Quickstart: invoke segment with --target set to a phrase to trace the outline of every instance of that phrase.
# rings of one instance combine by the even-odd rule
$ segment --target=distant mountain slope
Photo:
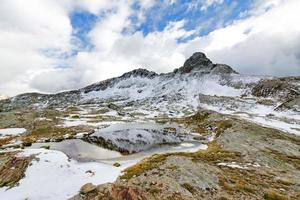
[[[300,77],[275,78],[264,76],[250,76],[240,74],[229,66],[224,64],[215,64],[210,60],[202,52],[196,52],[190,58],[186,60],[183,66],[169,73],[160,74],[144,69],[136,69],[126,73],[119,77],[109,79],[75,90],[53,94],[28,93],[19,95],[2,102],[0,106],[2,110],[25,106],[29,107],[42,108],[96,103],[119,102],[135,104],[137,108],[145,105],[153,107],[160,106],[159,109],[164,109],[167,105],[175,107],[179,104],[182,109],[186,108],[195,110],[205,103],[206,105],[213,106],[223,104],[229,99],[237,104],[238,98],[255,98],[264,99],[273,98],[274,109],[291,109],[299,112],[299,97]],[[248,101],[242,105],[237,107],[246,107],[252,103]],[[227,97],[220,100],[215,97]],[[210,96],[212,97],[208,98],[202,96]]]

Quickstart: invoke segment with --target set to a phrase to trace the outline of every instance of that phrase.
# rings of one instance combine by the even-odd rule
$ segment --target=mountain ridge
[[[136,77],[140,77],[149,78],[151,79],[157,76],[168,76],[172,77],[176,75],[177,74],[184,74],[189,73],[193,70],[201,71],[201,73],[206,74],[211,73],[209,72],[222,74],[222,73],[226,74],[233,73],[238,74],[237,72],[233,70],[230,66],[223,64],[215,64],[210,60],[208,59],[204,53],[200,52],[195,52],[192,56],[185,61],[182,67],[174,69],[172,72],[165,73],[161,73],[159,74],[153,71],[148,70],[144,68],[138,68],[125,73],[123,75],[116,77],[104,80],[87,86],[80,89],[82,90],[86,93],[91,91],[95,88],[97,92],[99,90],[104,90],[107,88],[105,85],[118,79],[128,78],[132,76]],[[99,89],[94,87],[98,85]],[[200,70],[203,69],[205,70]]]
[[[121,76],[108,79],[95,83],[79,89],[61,92],[53,94],[27,93],[21,94],[6,100],[0,101],[0,109],[5,110],[23,106],[43,108],[52,107],[96,103],[96,104],[116,101],[126,103],[134,102],[135,103],[140,102],[140,105],[151,104],[160,104],[167,101],[170,105],[180,104],[195,110],[202,105],[203,95],[210,96],[209,99],[215,99],[214,96],[230,98],[234,97],[243,99],[248,98],[274,98],[273,104],[286,105],[287,109],[300,110],[298,106],[300,90],[299,77],[285,77],[281,78],[261,76],[252,76],[240,74],[231,67],[225,64],[214,64],[204,53],[196,52],[184,62],[183,66],[168,73],[158,73],[141,68],[135,69],[125,73]]]

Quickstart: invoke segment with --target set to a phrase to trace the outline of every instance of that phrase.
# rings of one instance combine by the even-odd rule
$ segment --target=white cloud
[[[56,49],[62,51],[67,51],[70,47],[70,41],[72,29],[67,13],[67,10],[63,7],[63,3],[59,3],[49,0],[30,0],[26,1],[6,0],[2,0],[0,7],[0,61],[1,65],[0,82],[1,86],[6,85],[14,85],[21,80],[26,80],[29,72],[42,70],[51,67],[56,61],[45,56],[40,52],[44,49]],[[11,94],[17,93],[15,90],[4,89],[4,92]]]
[[[201,10],[204,11],[208,9],[210,7],[214,5],[222,4],[223,2],[223,0],[204,0],[202,3]]]
[[[178,39],[187,38],[196,32],[184,30],[185,21],[170,22],[162,31],[156,31],[145,35],[141,32],[134,31],[136,25],[129,19],[132,15],[137,17],[139,24],[145,20],[144,15],[154,4],[155,0],[140,1],[142,8],[138,14],[130,7],[135,0],[118,1],[114,0],[99,0],[95,1],[83,0],[29,0],[25,1],[17,0],[2,0],[0,8],[0,92],[12,95],[23,92],[33,91],[52,92],[76,88],[98,81],[118,75],[138,67],[144,67],[159,72],[167,72],[181,66],[186,58],[196,51],[204,51],[213,61],[230,64],[238,71],[243,73],[262,74],[293,75],[300,73],[300,43],[300,26],[298,22],[300,5],[299,0],[257,0],[252,9],[242,14],[243,18],[223,28],[217,29],[207,35],[178,43]],[[95,48],[91,51],[79,52],[77,56],[64,60],[46,56],[43,51],[48,49],[60,52],[66,52],[74,47],[72,40],[72,30],[69,15],[74,9],[84,10],[101,16],[88,35]],[[223,3],[223,0],[206,0],[203,5],[210,6]],[[63,63],[67,68],[56,68]]]
[[[281,3],[273,4],[272,8],[262,14],[247,18],[247,19],[238,21],[231,25],[222,29],[217,30],[208,35],[207,37],[198,39],[200,44],[204,39],[210,41],[203,49],[216,61],[230,64],[237,67],[238,70],[245,73],[254,74],[288,75],[300,74],[300,48],[300,25],[298,22],[299,16],[300,2],[296,0],[291,0],[289,1],[282,1]]]
[[[207,10],[209,7],[219,5],[223,3],[225,1],[223,0],[194,0],[189,3],[189,4],[188,10],[198,9],[198,11],[200,7],[200,11],[207,11]]]

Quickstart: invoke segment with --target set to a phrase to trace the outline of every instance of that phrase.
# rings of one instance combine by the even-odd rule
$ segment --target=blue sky
[[[83,48],[88,49],[92,48],[92,45],[87,37],[87,33],[92,29],[98,19],[98,16],[92,13],[86,11],[74,10],[70,15],[71,24],[73,29],[72,34],[80,43],[82,47]]]
[[[169,72],[181,66],[187,58],[197,51],[204,52],[214,63],[224,63],[230,65],[237,71],[244,74],[285,76],[290,75],[300,75],[300,12],[300,0],[143,0],[2,0],[0,7],[0,94],[13,95],[26,92],[55,92],[82,87],[95,82],[120,75],[136,68],[145,68],[160,73]]]
[[[234,20],[239,18],[240,13],[247,10],[251,5],[251,1],[247,0],[243,0],[237,1],[226,0],[219,4],[214,4],[210,6],[206,9],[201,9],[204,4],[198,3],[194,3],[193,7],[190,1],[184,0],[180,0],[171,5],[166,6],[162,6],[159,4],[157,4],[146,13],[146,18],[145,23],[138,27],[138,30],[142,30],[144,34],[154,31],[162,31],[167,25],[171,21],[175,21],[186,20],[186,23],[184,27],[187,30],[195,30],[199,29],[198,35],[203,35],[207,34],[215,29],[230,23]]]
[[[153,6],[144,13],[145,18],[141,24],[135,15],[129,17],[134,26],[134,30],[129,31],[140,31],[145,35],[155,31],[163,31],[166,26],[171,22],[184,20],[186,22],[184,26],[184,30],[197,30],[194,34],[186,39],[192,39],[198,36],[208,35],[212,31],[230,24],[235,20],[238,20],[242,18],[241,13],[245,12],[250,9],[253,4],[253,0],[225,0],[213,3],[206,8],[204,8],[205,4],[201,1],[179,0],[171,4],[166,1],[161,0],[156,2]],[[75,10],[70,14],[70,18],[73,29],[73,36],[80,41],[82,47],[89,49],[93,46],[90,42],[87,36],[97,21],[104,19],[102,13],[97,15],[87,11],[79,10]],[[143,9],[138,1],[130,5],[134,12],[139,13]],[[126,33],[126,26],[124,29],[124,33]]]

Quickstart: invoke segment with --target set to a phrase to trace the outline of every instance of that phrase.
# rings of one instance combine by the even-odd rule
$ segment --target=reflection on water
[[[79,139],[73,139],[71,140],[65,140],[60,142],[40,143],[34,143],[30,148],[34,149],[43,147],[44,146],[50,146],[50,149],[54,150],[58,150],[63,152],[71,158],[80,161],[84,162],[95,161],[109,163],[118,162],[123,163],[129,161],[135,160],[139,160],[147,156],[160,153],[181,152],[193,152],[197,151],[201,149],[206,149],[208,146],[197,142],[186,142],[176,145],[160,145],[150,149],[150,150],[145,151],[129,155],[123,156],[119,152],[106,149],[86,142]]]
[[[102,159],[109,159],[116,158],[122,156],[119,152],[110,150],[103,148],[97,146],[83,141],[79,139],[74,139],[70,140],[65,140],[60,142],[40,143],[35,143],[29,148],[39,148],[43,146],[50,146],[50,149],[54,150],[58,150],[63,152],[71,158],[73,158],[76,160],[82,161],[86,161]]]

